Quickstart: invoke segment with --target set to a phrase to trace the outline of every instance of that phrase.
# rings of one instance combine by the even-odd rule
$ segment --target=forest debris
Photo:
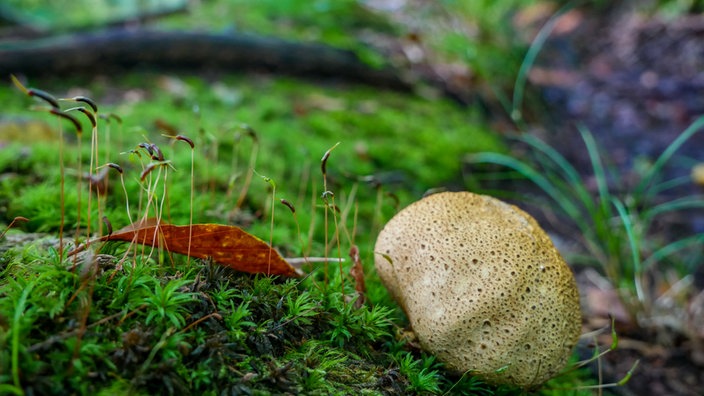
[[[357,246],[353,245],[350,250],[349,254],[353,264],[350,270],[350,274],[353,278],[355,283],[355,290],[358,296],[358,297],[355,301],[355,308],[359,308],[365,303],[366,297],[366,287],[365,283],[363,267],[360,259],[359,250]]]
[[[162,247],[170,252],[187,255],[204,259],[209,258],[218,263],[229,267],[237,271],[252,273],[263,273],[269,275],[280,275],[298,278],[301,274],[264,241],[235,226],[215,224],[172,225],[150,219],[140,223],[126,227],[112,234],[100,238],[99,241],[121,241],[132,242],[155,247]],[[85,245],[69,253],[74,254],[84,249]]]

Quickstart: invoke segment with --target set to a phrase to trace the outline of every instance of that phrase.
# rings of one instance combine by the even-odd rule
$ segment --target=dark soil
[[[629,12],[620,12],[615,15],[599,16],[574,13],[566,17],[577,19],[576,29],[550,38],[530,79],[542,94],[555,127],[544,136],[587,176],[591,174],[591,166],[576,126],[581,123],[593,133],[605,156],[623,176],[634,175],[640,161],[653,162],[668,145],[704,112],[704,16],[686,16],[666,21],[655,18],[648,18]],[[629,370],[636,359],[640,359],[640,365],[627,385],[615,389],[617,393],[628,395],[704,395],[704,363],[701,337],[687,338],[673,330],[664,342],[660,336],[622,322],[619,331],[621,341],[618,349],[606,356],[602,362],[605,382],[618,381]],[[665,172],[665,179],[687,176],[696,163],[704,161],[704,133],[699,133],[683,146]],[[691,234],[704,232],[704,215],[700,212],[672,220],[666,232]],[[612,301],[605,299],[598,305],[586,305],[587,329],[609,310],[613,309]],[[701,187],[692,183],[667,193],[669,199],[685,194],[701,192]],[[704,288],[704,266],[700,265],[694,276],[694,296]],[[581,277],[580,288],[589,290],[590,284]],[[600,344],[607,345],[611,341],[603,340]],[[621,188],[629,188],[627,182]]]
[[[596,16],[574,15],[580,22],[575,30],[551,39],[538,60],[539,65],[532,75],[535,84],[540,87],[550,115],[556,125],[548,137],[552,144],[581,169],[588,173],[591,167],[576,125],[584,125],[593,133],[607,159],[623,174],[633,173],[639,162],[652,162],[692,123],[704,113],[704,16],[687,16],[671,21],[650,19],[631,13],[612,16]],[[664,178],[669,179],[689,175],[693,165],[703,161],[704,133],[697,133],[679,151],[665,171]],[[701,215],[688,221],[695,232],[704,232],[704,219]],[[691,184],[683,189],[669,192],[675,194],[698,192],[701,188]]]

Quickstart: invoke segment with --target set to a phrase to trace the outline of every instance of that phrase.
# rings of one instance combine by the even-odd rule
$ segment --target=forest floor
[[[625,183],[613,187],[627,190],[643,164],[651,162],[704,111],[704,42],[704,17],[686,16],[665,20],[621,11],[610,16],[573,10],[563,16],[537,58],[536,65],[528,75],[529,87],[540,101],[530,105],[525,117],[531,130],[557,148],[590,181],[592,165],[575,126],[584,125],[593,133],[608,164],[618,171]],[[602,359],[603,382],[619,381],[639,358],[640,365],[626,386],[614,388],[612,392],[625,395],[704,395],[704,323],[692,322],[686,330],[665,324],[656,332],[642,331],[627,314],[620,313],[613,291],[601,286],[603,278],[591,269],[576,268],[582,294],[585,330],[594,330],[608,324],[608,313],[615,314],[620,341],[619,348]],[[402,37],[375,34],[360,37],[404,64],[409,70],[424,77],[430,91],[420,90],[421,96],[448,95],[461,105],[480,103],[492,119],[492,128],[501,135],[516,132],[509,117],[487,87],[488,83],[465,67],[435,56],[430,48],[424,46],[424,34],[433,34],[431,29]],[[286,88],[287,100],[283,105],[275,101],[250,111],[267,121],[284,107],[290,120],[313,119],[303,127],[317,132],[330,130],[328,140],[339,136],[333,131],[350,126],[351,119],[342,114],[348,110],[363,113],[370,107],[379,106],[374,102],[336,97],[338,86],[329,87],[323,94],[299,95],[302,87]],[[693,137],[664,171],[664,177],[670,179],[686,176],[702,159],[704,133]],[[660,226],[662,235],[672,238],[704,232],[704,214],[693,212],[666,219]],[[683,303],[685,314],[703,321],[704,264],[699,263],[689,278],[691,285]],[[374,153],[374,145],[357,145],[354,149],[357,159],[370,168],[368,156],[394,162]],[[248,94],[258,99],[258,95],[212,84],[213,88],[222,88],[219,101],[239,101]],[[691,183],[665,193],[664,200],[683,194],[700,193],[701,186]],[[390,18],[412,27],[423,17],[394,11]],[[182,80],[164,78],[159,84],[167,94],[177,94]],[[334,113],[334,121],[313,118],[317,112]],[[371,132],[367,117],[362,114],[358,129]],[[537,31],[536,24],[525,31],[528,43]],[[149,96],[148,90],[133,89],[125,94]],[[264,77],[259,87],[264,91],[272,85]],[[327,141],[317,143],[321,151],[328,147]],[[608,345],[608,338],[598,340],[600,345]],[[407,169],[416,180],[412,163]],[[462,120],[449,125],[459,128]],[[441,159],[442,152],[430,158]],[[424,105],[420,102],[417,107],[419,113]],[[350,168],[359,165],[352,159]],[[285,131],[286,125],[277,128]]]
[[[690,16],[667,20],[630,14],[595,17],[573,12],[563,17],[570,28],[548,40],[529,79],[541,90],[553,124],[544,137],[586,176],[592,175],[593,169],[576,126],[581,124],[590,130],[602,149],[606,159],[627,182],[619,188],[627,190],[638,172],[639,162],[652,162],[691,124],[704,113],[704,56],[704,46],[701,40],[704,29],[704,17]],[[684,338],[680,329],[664,327],[660,334],[643,332],[623,317],[620,348],[605,358],[603,369],[606,377],[617,379],[627,371],[635,359],[640,359],[640,366],[633,378],[625,387],[616,389],[617,393],[633,395],[704,395],[704,350],[700,341]],[[664,170],[664,178],[669,179],[687,177],[695,166],[703,160],[704,134],[694,136],[678,153],[670,166]],[[604,316],[608,307],[616,306],[614,296],[608,297],[584,272],[578,277],[583,294],[587,296],[584,312],[588,322]],[[686,213],[668,218],[661,231],[674,239],[681,235],[704,232],[704,217],[700,211]],[[689,296],[689,311],[699,311],[704,287],[704,266],[700,262],[691,277],[692,287]],[[700,193],[703,186],[688,182],[683,187],[663,193],[662,201],[684,194]],[[690,323],[698,337],[702,337],[701,323]]]

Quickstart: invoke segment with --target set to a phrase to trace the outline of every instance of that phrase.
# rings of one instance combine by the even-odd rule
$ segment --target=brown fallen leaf
[[[150,246],[161,246],[170,252],[201,258],[209,258],[218,263],[242,272],[299,277],[300,273],[293,267],[274,249],[260,239],[235,226],[215,224],[192,224],[192,235],[189,226],[185,225],[157,224],[153,219],[148,221],[121,229],[112,234],[101,237],[98,241],[121,241],[134,242]]]

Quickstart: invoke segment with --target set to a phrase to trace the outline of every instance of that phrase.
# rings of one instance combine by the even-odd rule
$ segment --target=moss
[[[49,244],[29,234],[22,243],[16,233],[6,237],[6,252],[0,268],[0,386],[42,394],[127,392],[139,394],[228,392],[257,394],[308,393],[400,394],[445,391],[459,383],[464,391],[500,392],[479,382],[453,377],[437,362],[396,338],[396,328],[405,321],[386,295],[371,267],[373,237],[389,215],[425,189],[456,181],[461,157],[468,151],[503,148],[478,117],[447,103],[348,86],[320,87],[286,79],[224,77],[218,81],[171,77],[189,87],[180,98],[160,75],[135,74],[109,82],[94,80],[89,95],[104,104],[100,111],[120,114],[123,124],[101,122],[99,165],[111,161],[121,165],[133,220],[143,213],[149,190],[160,203],[163,217],[176,224],[187,224],[190,215],[191,153],[189,146],[162,136],[154,121],[166,122],[195,141],[194,221],[238,224],[292,256],[311,255],[345,256],[353,242],[359,246],[367,275],[367,302],[358,308],[352,303],[356,293],[347,262],[340,271],[336,263],[314,265],[304,280],[289,280],[239,274],[204,261],[148,253],[128,256],[126,243],[101,246],[98,271],[91,266],[90,257],[62,257],[54,247],[61,220],[58,132],[52,141],[18,144],[0,153],[0,163],[9,163],[20,152],[26,152],[23,165],[3,178],[0,191],[4,221],[23,215],[32,221],[21,226],[25,230],[51,233]],[[28,101],[15,92],[0,90],[6,112],[43,120],[65,132],[64,237],[72,237],[78,224],[85,239],[89,191],[84,181],[79,225],[76,140],[67,127],[43,113],[27,113]],[[102,212],[116,229],[129,223],[118,173],[110,169],[110,190],[99,213],[97,197],[92,197],[91,230],[98,230]],[[167,178],[154,179],[151,187],[139,178],[149,159],[128,153],[141,142],[156,142],[171,165]],[[339,141],[327,164],[327,183],[338,211],[320,198],[323,187],[319,161],[323,153]],[[255,129],[258,154],[251,185],[245,184],[255,143],[236,134],[243,122]],[[77,82],[45,81],[41,87],[62,96]],[[88,136],[83,136],[82,170],[89,165]],[[359,180],[371,174],[382,180],[381,187]],[[237,98],[234,102],[212,94],[223,89]],[[284,197],[297,208],[295,217],[279,200]],[[246,198],[239,209],[235,203],[242,192]]]

